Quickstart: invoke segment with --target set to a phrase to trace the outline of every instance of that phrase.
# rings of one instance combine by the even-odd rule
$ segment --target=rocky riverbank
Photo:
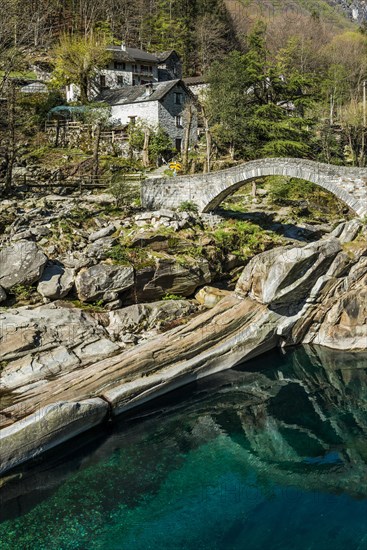
[[[223,227],[216,217],[201,218],[190,212],[137,213],[121,218],[107,198],[93,197],[90,203],[90,217],[70,200],[51,199],[12,218],[10,207],[0,253],[0,282],[3,306],[0,312],[1,387],[0,430],[1,473],[110,418],[183,384],[228,368],[273,348],[306,342],[354,352],[367,349],[367,232],[361,221],[355,220],[341,224],[320,239],[301,243],[268,230],[258,233],[248,224],[244,240],[244,225]],[[207,286],[214,282],[226,283],[230,291]],[[236,243],[242,254],[234,254],[229,245]]]

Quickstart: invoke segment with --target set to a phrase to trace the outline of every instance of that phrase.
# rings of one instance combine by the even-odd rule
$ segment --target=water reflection
[[[129,539],[134,525],[144,526],[152,515],[176,532],[181,520],[169,518],[172,505],[184,513],[191,513],[197,506],[208,515],[198,529],[198,539],[191,539],[185,549],[214,536],[203,532],[205,523],[228,506],[234,510],[241,504],[241,511],[217,548],[234,547],[245,543],[256,549],[262,535],[254,525],[243,533],[242,518],[257,511],[258,518],[271,514],[279,520],[277,507],[303,502],[305,515],[310,505],[310,494],[314,510],[316,494],[320,507],[325,495],[339,495],[355,500],[367,498],[367,355],[333,352],[320,348],[304,347],[286,354],[272,353],[257,359],[240,368],[216,375],[173,394],[111,427],[111,434],[96,432],[50,454],[45,459],[12,473],[12,479],[4,484],[0,494],[3,523],[0,527],[0,540],[5,548],[14,547],[14,541],[9,534],[15,525],[30,543],[41,546],[39,536],[52,520],[51,509],[61,518],[60,533],[54,528],[55,546],[46,544],[46,548],[66,548],[69,543],[60,537],[67,537],[71,524],[85,534],[71,538],[75,548],[137,548],[144,547],[145,539]],[[350,550],[362,543],[367,526],[360,522],[361,532],[354,531],[356,539],[349,532],[339,537],[343,544],[350,538]],[[355,518],[367,511],[364,499],[363,510],[355,504],[349,509]],[[122,533],[131,541],[110,546],[113,538],[120,537]],[[161,527],[150,525],[149,530],[162,542]],[[343,501],[344,514],[350,505]],[[278,504],[268,509],[272,500]],[[121,526],[121,513],[125,523]]]

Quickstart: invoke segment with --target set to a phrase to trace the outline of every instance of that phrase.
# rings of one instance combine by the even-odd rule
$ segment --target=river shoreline
[[[353,352],[367,350],[367,249],[366,226],[358,219],[341,224],[318,240],[309,243],[287,244],[256,254],[242,267],[237,267],[237,283],[232,291],[205,286],[212,274],[200,258],[194,267],[180,272],[171,267],[164,275],[154,266],[152,280],[181,286],[186,298],[119,306],[125,290],[137,283],[133,268],[94,259],[91,267],[80,268],[74,283],[86,303],[101,292],[109,308],[77,308],[59,298],[74,284],[58,272],[38,283],[38,292],[54,292],[58,299],[45,299],[45,304],[3,308],[0,314],[2,355],[0,427],[1,474],[115,417],[189,383],[233,367],[278,347],[290,347],[304,343]],[[47,258],[38,245],[22,238],[1,252],[8,261],[0,282],[9,286],[22,276],[28,285],[41,277]],[[108,235],[113,229],[106,226],[102,235],[92,236],[92,246],[102,240],[103,246],[111,244]],[[148,281],[141,293],[154,300],[153,288],[162,296],[163,288]],[[28,253],[20,256],[20,265],[13,273],[9,267],[16,257],[19,243]],[[196,288],[200,288],[195,301],[189,298]],[[171,223],[189,223],[185,217]]]
[[[223,411],[232,410],[242,419],[242,428],[252,443],[259,467],[270,469],[277,480],[285,486],[291,482],[287,475],[292,474],[292,484],[312,490],[332,491],[338,487],[359,500],[365,496],[367,488],[363,480],[363,455],[359,458],[357,440],[350,440],[344,419],[349,412],[359,411],[359,418],[362,423],[365,406],[365,385],[367,366],[367,353],[349,354],[306,345],[287,351],[271,352],[237,367],[200,381],[114,419],[111,423],[100,426],[28,463],[15,469],[2,479],[1,493],[0,522],[12,520],[32,512],[34,507],[58,493],[58,488],[70,479],[70,483],[84,471],[98,469],[101,462],[106,464],[107,472],[118,456],[138,441],[146,440],[146,445],[151,445],[150,436],[160,430],[166,433],[164,426],[177,424],[176,418],[186,418],[177,428],[182,437],[191,434],[184,427],[187,422],[192,424],[192,439],[198,442],[219,432],[214,426],[223,422]],[[285,421],[298,437],[305,437],[307,433],[314,434],[316,417],[320,425],[318,435],[324,442],[319,448],[297,446],[297,437],[294,442],[297,453],[293,458],[286,446],[291,442],[283,431]],[[325,453],[325,465],[333,450],[355,443],[352,464],[348,454],[340,454],[345,464],[325,472],[317,466],[318,461],[323,464],[322,452]],[[299,463],[301,451],[319,457],[307,475],[300,475],[291,467],[292,461]],[[334,418],[332,425],[335,430],[338,424],[338,443],[323,429],[328,417]],[[267,434],[268,443],[262,447],[261,458],[258,454],[259,434]],[[278,443],[269,457],[269,445],[275,444],[273,429],[278,435]],[[126,463],[121,457],[119,471],[127,476]],[[315,418],[310,424],[309,407],[314,411]],[[359,437],[363,438],[363,423],[359,427]],[[354,468],[355,475],[351,475],[350,468]],[[227,428],[225,421],[222,430]]]

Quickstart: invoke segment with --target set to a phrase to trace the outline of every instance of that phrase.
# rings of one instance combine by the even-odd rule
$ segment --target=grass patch
[[[160,299],[164,301],[173,300],[180,300],[185,299],[182,296],[174,294],[169,293],[165,293],[167,294]]]
[[[106,256],[113,261],[114,264],[129,266],[129,265],[133,266],[137,270],[139,270],[148,267],[155,267],[156,263],[155,258],[151,253],[143,248],[136,248],[132,249],[122,244],[117,244],[110,249],[106,252]]]
[[[86,303],[79,300],[71,300],[70,303],[74,305],[77,308],[88,312],[97,313],[103,312],[106,310],[103,306],[103,300],[99,300],[95,302],[90,303]]]

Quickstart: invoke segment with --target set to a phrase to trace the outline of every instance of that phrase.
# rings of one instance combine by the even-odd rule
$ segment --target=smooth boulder
[[[61,265],[55,264],[49,264],[45,269],[38,285],[37,290],[43,297],[50,299],[59,299],[65,297],[71,290],[74,284],[74,271],[71,269],[65,268]]]
[[[319,277],[325,273],[342,248],[338,239],[333,238],[314,242],[302,247],[293,248],[285,247],[270,250],[254,257],[245,268],[241,275],[236,287],[236,292],[241,295],[248,296],[263,304],[275,306],[283,306],[291,308],[306,299],[311,289]]]
[[[140,332],[157,328],[163,323],[167,323],[187,316],[195,312],[197,308],[190,301],[184,300],[167,300],[145,304],[136,304],[114,311],[109,314],[109,325],[105,328],[113,338],[118,340],[121,335],[127,332],[141,333]]]
[[[231,293],[229,291],[223,290],[213,287],[206,286],[199,290],[199,292],[195,296],[196,300],[202,305],[207,308],[210,309],[214,307],[225,297]]]
[[[91,267],[81,270],[77,276],[75,282],[77,293],[80,300],[86,302],[90,302],[101,299],[108,301],[116,299],[115,295],[132,287],[134,283],[134,270],[132,267],[106,264],[101,263]]]
[[[137,271],[136,290],[137,299],[142,302],[159,300],[167,294],[174,294],[178,296],[188,297],[193,295],[198,287],[211,282],[211,275],[208,261],[204,259],[198,259],[193,261],[191,265],[179,263],[173,258],[166,257],[158,260],[155,267],[150,267]]]
[[[10,246],[0,250],[0,285],[6,290],[11,288],[16,285],[30,285],[38,281],[41,277],[48,260],[46,255],[42,251],[34,242],[22,240]]]
[[[52,403],[17,423],[0,431],[0,474],[15,466],[40,454],[100,424],[108,415],[108,403],[100,398],[93,398],[80,401]],[[22,448],[21,454],[18,449]]]
[[[0,286],[0,303],[4,302],[7,298],[7,295],[4,289]]]

